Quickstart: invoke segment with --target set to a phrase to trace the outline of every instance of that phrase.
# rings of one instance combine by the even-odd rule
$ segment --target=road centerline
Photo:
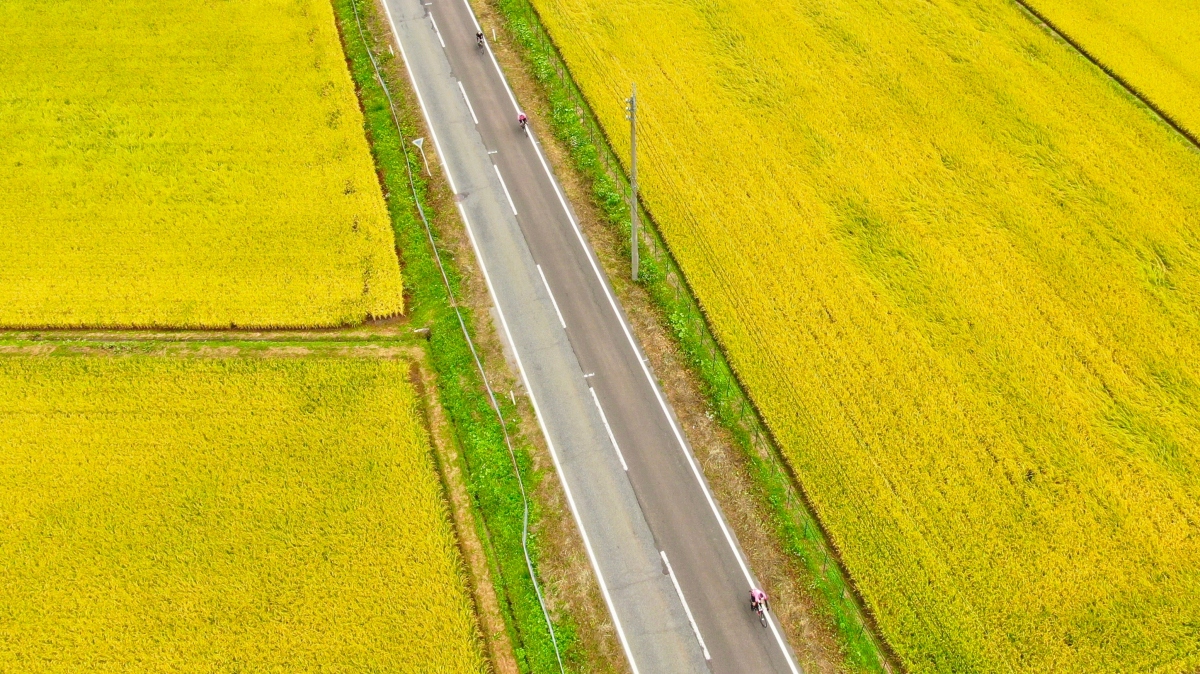
[[[463,85],[461,80],[458,80],[457,83],[468,109],[475,124],[478,126],[479,122],[473,107]]]
[[[494,170],[509,204],[514,216],[518,215],[518,214],[515,204],[499,169],[498,165],[494,164],[493,165]]]
[[[683,606],[686,614],[704,655],[705,659],[711,661],[711,656],[704,641],[698,626],[694,618],[665,551],[660,551],[661,556],[670,576],[671,580]]]
[[[566,329],[565,321],[557,303],[540,264],[538,264],[537,267],[538,272],[550,298],[556,314],[564,330]]]
[[[628,472],[628,466],[622,453],[598,398],[594,388],[589,385],[589,389],[596,407],[600,415],[609,438],[624,470]],[[684,604],[685,611],[687,609],[686,602]],[[690,612],[688,612],[689,617],[690,619]]]

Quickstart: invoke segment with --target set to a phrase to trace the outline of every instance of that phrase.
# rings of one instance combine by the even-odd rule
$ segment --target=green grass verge
[[[834,626],[848,664],[859,671],[884,671],[885,650],[866,622],[856,596],[810,508],[805,503],[783,461],[706,324],[704,315],[661,237],[653,230],[644,232],[639,246],[639,283],[645,287],[695,374],[702,381],[703,391],[719,423],[731,432],[746,460],[758,500],[767,505],[772,532],[786,552],[798,559],[806,572],[806,582],[819,606]],[[630,254],[630,219],[627,182],[603,132],[530,4],[524,0],[495,0],[509,31],[521,47],[522,55],[551,106],[551,130],[568,147],[575,167],[591,185],[593,199],[610,225],[619,230],[623,255]],[[643,211],[642,222],[654,223],[650,214]]]
[[[478,515],[496,590],[522,672],[557,672],[558,667],[549,632],[526,568],[521,543],[523,506],[518,486],[505,445],[502,428],[491,407],[452,308],[410,192],[406,161],[415,176],[417,195],[431,221],[436,220],[428,200],[428,185],[421,175],[420,158],[411,153],[406,157],[383,90],[377,81],[355,21],[352,0],[333,0],[349,63],[364,109],[366,129],[384,188],[411,300],[412,325],[430,327],[429,361],[435,373],[441,401],[461,445],[469,494]],[[360,2],[357,6],[370,47],[385,69],[394,58],[372,27],[381,25],[374,3]],[[585,669],[576,652],[576,627],[569,615],[553,616],[555,633],[568,668]],[[530,493],[543,476],[532,467],[529,446],[520,438],[516,424],[510,421],[509,433],[513,436],[517,460]],[[417,137],[419,113],[401,97],[396,97],[397,112],[406,138]],[[537,501],[531,503],[530,549],[536,569],[539,545],[535,533],[540,514]],[[459,275],[445,250],[441,249],[455,296],[459,295]],[[515,407],[501,399],[502,412],[509,421],[519,418]],[[388,82],[392,92],[405,91],[408,83]],[[471,330],[472,316],[464,309],[464,317]]]

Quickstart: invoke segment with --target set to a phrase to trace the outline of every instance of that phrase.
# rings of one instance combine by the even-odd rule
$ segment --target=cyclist
[[[768,609],[768,598],[765,592],[757,588],[750,589],[751,609],[761,614]]]
[[[476,39],[477,45],[482,47],[484,44],[484,33],[480,31],[476,33]]]
[[[526,115],[523,113],[518,113],[518,122],[521,128],[524,129],[526,128],[528,120]]]

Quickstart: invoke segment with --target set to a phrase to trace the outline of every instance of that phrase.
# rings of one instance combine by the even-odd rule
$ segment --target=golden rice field
[[[42,356],[0,356],[0,671],[383,671],[465,673],[487,671],[421,415],[404,360]]]
[[[1194,136],[1200,136],[1200,4],[1192,0],[1139,0],[1135,3],[1115,0],[1026,0],[1033,7],[1089,53],[1137,89]]]
[[[684,0],[533,0],[621,153],[627,151],[623,100],[635,80],[639,95],[641,182],[645,197],[743,378],[793,466],[889,643],[911,672],[1195,672],[1200,655],[1200,154],[1112,80],[1005,0]]]
[[[392,233],[329,3],[323,0],[160,1],[8,0],[0,3],[0,241],[0,326],[326,326],[397,314],[402,310],[401,282]]]

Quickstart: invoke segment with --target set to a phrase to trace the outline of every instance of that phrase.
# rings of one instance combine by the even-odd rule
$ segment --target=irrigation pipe
[[[550,634],[560,673],[565,673],[560,651],[544,599],[534,571],[528,547],[529,502],[507,428],[506,423],[463,317],[460,307],[456,301],[443,263],[434,240],[431,229],[416,189],[411,167],[411,160],[403,130],[400,124],[392,96],[364,33],[357,7],[357,0],[350,0],[355,17],[357,29],[373,68],[376,77],[388,101],[390,112],[400,140],[400,145],[405,158],[405,166],[410,189],[447,292],[449,303],[454,310],[463,335],[468,345],[487,392],[491,406],[499,420],[523,503],[523,518],[521,542],[527,569]]]

